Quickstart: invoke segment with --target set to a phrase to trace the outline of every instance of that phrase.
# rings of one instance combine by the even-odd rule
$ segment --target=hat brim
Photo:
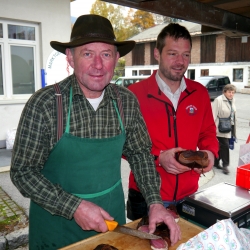
[[[125,55],[131,51],[134,47],[135,45],[135,41],[124,41],[118,42],[120,41],[114,41],[106,40],[102,38],[83,38],[81,39],[75,40],[71,42],[66,43],[62,43],[55,41],[51,41],[50,43],[51,47],[60,52],[64,54],[65,54],[66,48],[68,48],[80,46],[88,43],[97,42],[101,42],[115,45],[121,57]]]

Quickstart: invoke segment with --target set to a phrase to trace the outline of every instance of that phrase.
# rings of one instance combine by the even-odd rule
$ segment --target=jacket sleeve
[[[219,103],[218,98],[215,98],[213,102],[212,103],[212,108],[213,118],[215,122],[218,116],[218,110],[219,112],[218,105],[218,101]]]

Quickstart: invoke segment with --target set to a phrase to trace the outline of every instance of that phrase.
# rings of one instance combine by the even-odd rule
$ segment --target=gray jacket
[[[212,104],[212,108],[213,116],[216,126],[216,133],[217,137],[231,138],[231,132],[227,133],[221,133],[218,131],[219,117],[222,118],[226,118],[230,116],[231,110],[231,106],[228,101],[224,94],[223,94],[214,99],[214,100]],[[236,138],[236,110],[235,101],[233,97],[232,102],[232,107],[234,111],[234,134]]]

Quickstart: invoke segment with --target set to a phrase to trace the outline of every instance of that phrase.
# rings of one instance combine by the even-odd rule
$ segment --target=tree
[[[131,22],[133,26],[134,25],[137,28],[138,32],[138,33],[144,31],[144,30],[154,26],[155,24],[153,16],[151,13],[140,10],[137,10],[134,14],[134,18]]]
[[[110,20],[111,23],[113,27],[116,38],[119,41],[125,40],[127,39],[125,30],[126,26],[125,23],[125,19],[123,15],[123,11],[124,7],[118,5],[110,4],[107,3],[99,0],[95,0],[97,1],[92,5],[92,7],[90,11],[91,14],[96,14],[105,17]]]

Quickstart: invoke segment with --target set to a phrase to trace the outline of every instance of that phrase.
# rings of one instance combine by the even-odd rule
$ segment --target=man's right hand
[[[187,171],[190,171],[190,168],[181,164],[176,161],[175,156],[176,153],[186,150],[180,147],[176,148],[174,148],[167,150],[161,152],[159,156],[159,162],[162,167],[169,173],[176,175]]]
[[[99,232],[104,232],[108,231],[107,225],[106,224],[104,220],[114,220],[114,218],[109,215],[105,210],[93,203],[83,200],[82,201],[76,210],[73,216],[77,224],[84,230],[93,230]]]

